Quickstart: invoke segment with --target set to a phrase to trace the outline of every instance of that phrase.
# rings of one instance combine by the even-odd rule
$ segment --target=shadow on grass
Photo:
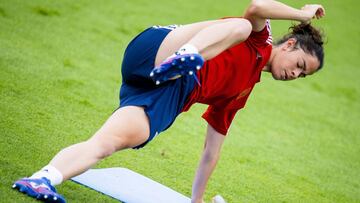
[[[36,14],[43,16],[60,16],[60,14],[57,10],[41,7],[34,7],[33,10]]]
[[[7,17],[7,15],[4,9],[0,7],[0,16],[5,17]]]

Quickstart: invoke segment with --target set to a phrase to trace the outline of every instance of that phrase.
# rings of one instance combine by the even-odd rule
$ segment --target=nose
[[[293,79],[298,78],[300,75],[302,71],[301,69],[297,68],[295,68],[295,69],[291,71],[291,75]]]

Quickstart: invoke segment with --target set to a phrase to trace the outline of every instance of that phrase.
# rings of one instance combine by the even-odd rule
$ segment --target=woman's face
[[[296,39],[290,39],[274,49],[274,53],[269,65],[270,65],[269,70],[272,74],[273,78],[277,80],[292,80],[309,75],[315,73],[318,68],[320,63],[317,57],[303,51],[300,47],[293,49],[296,43]]]

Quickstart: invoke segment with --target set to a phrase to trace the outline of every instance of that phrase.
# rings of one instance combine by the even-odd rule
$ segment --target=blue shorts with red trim
[[[145,30],[133,39],[126,48],[122,64],[122,83],[120,91],[120,107],[131,106],[139,106],[143,107],[149,119],[150,125],[150,134],[148,140],[144,143],[138,146],[134,147],[134,149],[142,148],[158,134],[171,126],[175,119],[181,112],[187,98],[194,88],[196,83],[194,77],[189,75],[182,76],[182,77],[175,80],[168,81],[160,85],[156,85],[150,77],[150,73],[154,67],[157,52],[163,40],[176,26],[154,26]]]

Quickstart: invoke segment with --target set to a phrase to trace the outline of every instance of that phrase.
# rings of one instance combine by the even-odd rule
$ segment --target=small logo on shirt
[[[236,100],[240,100],[241,99],[250,93],[250,92],[252,88],[248,88],[239,93],[236,99]]]

